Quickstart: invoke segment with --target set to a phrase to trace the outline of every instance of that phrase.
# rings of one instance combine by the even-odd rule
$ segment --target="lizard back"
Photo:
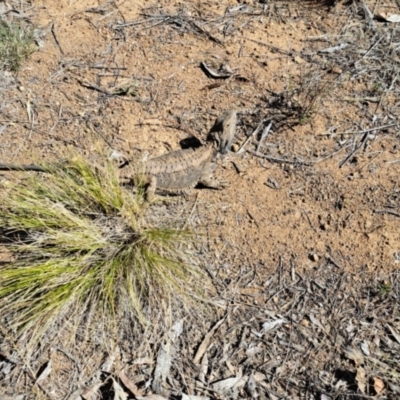
[[[181,191],[192,188],[197,184],[204,170],[205,166],[211,162],[215,156],[217,152],[211,144],[193,149],[181,149],[173,151],[151,159],[133,167],[133,175],[140,178],[142,175],[144,178],[155,177],[157,181],[157,190],[166,191]]]

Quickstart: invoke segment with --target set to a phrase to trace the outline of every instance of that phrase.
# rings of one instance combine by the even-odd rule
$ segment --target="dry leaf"
[[[400,15],[398,14],[393,14],[389,16],[386,19],[386,21],[394,23],[400,22]]]
[[[118,376],[121,381],[125,386],[126,388],[130,390],[133,395],[137,397],[138,396],[143,394],[144,393],[140,390],[138,388],[128,377],[125,373],[124,369],[120,370]]]
[[[257,346],[250,347],[250,348],[246,350],[246,356],[250,358],[255,356],[257,354],[262,351],[262,346],[261,348],[258,344]]]
[[[368,342],[364,341],[361,344],[361,349],[364,354],[364,355],[369,356],[370,354]]]
[[[256,383],[259,383],[265,381],[267,379],[265,374],[256,371],[252,373],[252,375]]]
[[[113,355],[109,355],[101,366],[100,369],[102,371],[106,372],[110,372],[113,364],[116,358],[116,356],[112,354]]]
[[[383,13],[381,13],[376,15],[376,18],[379,19],[383,20],[387,22],[397,23],[400,22],[400,15],[396,14],[387,15]]]
[[[142,358],[138,358],[133,361],[134,366],[135,365],[148,364],[153,364],[154,362],[154,360],[148,357],[144,357]]]
[[[381,394],[385,387],[384,382],[380,379],[376,377],[373,377],[373,386],[376,394],[379,395]]]
[[[223,66],[219,71],[209,68],[205,62],[201,62],[201,66],[208,76],[209,76],[216,79],[225,79],[230,77],[233,73],[234,72],[230,70],[229,66]]]
[[[168,399],[162,396],[156,394],[152,394],[144,397],[140,396],[136,396],[137,399],[140,400],[168,400]]]
[[[334,53],[334,52],[342,50],[348,47],[349,45],[349,43],[340,43],[339,45],[323,49],[317,51],[320,53]]]
[[[183,320],[180,320],[174,324],[171,329],[169,333],[169,336],[172,341],[176,341],[182,333],[183,331]]]
[[[253,375],[254,374],[251,374],[247,382],[247,389],[250,394],[252,398],[254,398],[258,397],[256,392],[257,386],[256,381]]]
[[[243,377],[242,372],[240,369],[237,374],[236,377],[229,378],[215,382],[211,384],[211,388],[216,391],[222,393],[226,392],[235,387],[238,388],[243,386],[246,384],[248,377],[246,376]]]
[[[179,337],[183,331],[183,319],[175,323],[168,334],[168,339],[166,343],[161,346],[158,355],[152,384],[152,388],[153,392],[158,393],[162,393],[163,391],[162,385],[166,380],[168,376],[176,350],[175,346],[170,342],[175,342]]]
[[[125,392],[121,386],[116,380],[112,378],[113,384],[114,396],[114,400],[127,400],[128,398],[127,394]]]
[[[358,387],[362,394],[366,394],[366,376],[365,371],[362,367],[358,367],[355,379],[358,385]]]
[[[5,131],[8,126],[9,125],[4,125],[0,126],[0,135]]]
[[[282,318],[269,322],[267,322],[263,323],[263,332],[265,333],[272,330],[276,327],[283,324],[288,322],[286,319]]]
[[[163,382],[165,382],[167,377],[168,377],[174,355],[175,355],[175,349],[169,340],[167,343],[163,344],[160,348],[157,359],[156,366],[154,372],[152,385],[151,385],[153,392],[158,393],[162,393],[163,390],[162,387]]]
[[[339,379],[334,386],[337,389],[347,389],[347,382],[343,380],[341,380]]]
[[[328,333],[325,326],[311,313],[310,312],[309,317],[310,321],[315,325],[325,332]]]
[[[102,381],[87,387],[83,387],[78,389],[71,394],[68,398],[68,400],[81,400],[82,398],[85,400],[90,400],[96,396],[97,396],[98,389],[103,385]]]
[[[208,371],[208,366],[209,366],[207,353],[205,353],[203,357],[201,362],[200,369],[199,373],[198,378],[201,382],[205,382],[205,378]]]
[[[30,101],[29,101],[26,103],[26,107],[28,119],[30,123],[32,123],[33,117],[33,112],[32,105]]]
[[[364,363],[364,359],[363,355],[359,349],[347,347],[347,348],[344,349],[345,356],[355,362],[356,366],[358,366]]]
[[[400,335],[388,324],[386,324],[387,329],[388,328],[392,335],[399,344],[400,344]]]
[[[6,360],[0,361],[0,373],[5,375],[5,376],[9,375],[11,371],[15,365],[14,363],[10,362],[9,361],[5,359]]]
[[[99,392],[99,388],[103,385],[101,384],[96,384],[89,388],[81,395],[82,399],[87,400],[97,400],[101,396]]]
[[[388,386],[395,394],[399,394],[400,396],[400,385],[390,382],[387,382]]]
[[[268,395],[268,398],[271,400],[280,400],[280,398],[279,398],[269,391],[267,391]]]
[[[236,369],[229,360],[226,360],[226,364],[228,368],[228,369],[232,375],[235,375],[236,373]]]
[[[217,322],[214,326],[205,336],[201,344],[198,349],[194,358],[193,361],[196,364],[198,364],[203,355],[207,349],[212,337],[213,336],[215,332],[223,322],[225,318],[223,318]]]
[[[49,360],[46,366],[41,373],[38,378],[37,377],[36,383],[39,383],[48,377],[52,369],[52,360]]]
[[[83,389],[81,388],[76,390],[68,397],[68,399],[66,400],[82,400],[81,394],[82,394]]]

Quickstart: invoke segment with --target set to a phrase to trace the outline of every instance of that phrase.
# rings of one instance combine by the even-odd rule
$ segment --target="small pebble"
[[[236,143],[235,142],[232,146],[232,151],[236,153],[239,149],[239,145]]]
[[[309,326],[309,321],[307,319],[303,319],[300,323],[302,326],[307,327]]]
[[[336,66],[334,66],[332,67],[330,72],[332,73],[339,74],[343,73],[343,71],[340,67]]]
[[[295,62],[299,64],[303,64],[304,62],[304,61],[301,57],[297,56],[295,56],[294,59]]]
[[[300,220],[301,216],[301,212],[297,210],[297,212],[296,210],[293,216],[294,220]]]

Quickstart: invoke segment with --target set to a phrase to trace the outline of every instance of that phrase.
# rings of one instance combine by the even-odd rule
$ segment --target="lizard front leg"
[[[214,189],[218,189],[219,190],[225,188],[227,185],[227,183],[223,181],[217,181],[214,177],[213,179],[212,175],[216,168],[216,164],[211,162],[207,164],[206,164],[198,183],[208,188]]]
[[[155,176],[152,176],[148,178],[148,182],[146,182],[145,195],[145,197],[148,202],[152,202],[154,199],[157,186],[157,180]]]

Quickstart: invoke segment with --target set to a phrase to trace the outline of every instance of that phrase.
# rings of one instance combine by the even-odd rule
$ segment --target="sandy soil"
[[[31,158],[53,160],[69,146],[74,146],[89,154],[88,139],[93,138],[87,125],[96,124],[115,149],[134,155],[135,149],[146,150],[154,156],[179,146],[179,141],[188,135],[162,126],[166,118],[180,118],[203,139],[214,120],[224,109],[263,110],[273,96],[301,83],[303,76],[314,67],[296,54],[314,49],[307,39],[335,29],[326,7],[308,8],[309,20],[294,16],[287,21],[270,20],[263,15],[248,17],[243,28],[235,20],[233,32],[224,37],[222,46],[198,35],[165,28],[148,28],[151,24],[128,25],[132,21],[144,21],[146,2],[122,2],[97,13],[84,11],[99,5],[97,1],[86,2],[84,6],[74,0],[57,5],[50,1],[35,1],[33,21],[47,32],[43,47],[31,58],[18,75],[17,82],[2,95],[3,123],[11,123],[2,135],[2,160],[17,162]],[[336,151],[337,133],[371,128],[372,104],[362,105],[345,102],[326,93],[324,99],[318,99],[318,114],[308,122],[292,127],[273,128],[261,150],[280,159],[309,161],[316,164],[309,167],[301,164],[272,163],[249,154],[230,154],[216,173],[229,182],[229,188],[221,192],[201,190],[195,215],[213,238],[210,249],[224,254],[234,268],[239,263],[257,264],[266,271],[275,266],[279,257],[294,258],[301,268],[311,268],[330,256],[342,268],[356,271],[360,268],[390,270],[396,267],[400,236],[396,217],[378,211],[388,206],[396,191],[398,179],[397,138],[382,131],[373,132],[376,137],[346,165],[338,167],[350,150]],[[190,14],[222,16],[231,3],[226,2],[176,6],[172,1],[161,4],[164,12]],[[202,61],[227,64],[245,79],[211,80],[199,67]],[[125,82],[133,87],[136,96],[108,96],[82,86],[79,82],[89,82],[107,90]],[[237,143],[241,144],[256,126],[251,118],[239,116]],[[353,90],[364,90],[368,84],[347,80],[335,91],[342,97],[354,97]],[[156,7],[149,9],[148,14],[158,13]],[[206,88],[214,83],[221,85],[214,89]],[[216,32],[220,38],[223,25]],[[275,118],[264,113],[264,119]],[[288,7],[291,14],[299,11]],[[157,125],[141,125],[145,121]],[[283,55],[273,48],[283,49]]]

